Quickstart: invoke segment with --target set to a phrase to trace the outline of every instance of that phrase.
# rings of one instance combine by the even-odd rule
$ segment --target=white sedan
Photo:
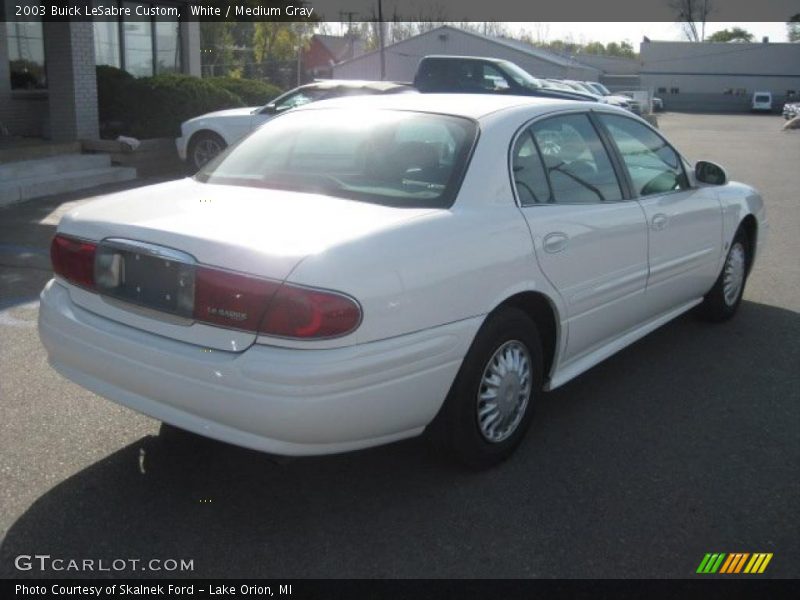
[[[53,368],[87,389],[184,430],[273,454],[310,455],[354,450],[428,433],[443,449],[469,465],[487,466],[507,457],[521,441],[542,392],[556,388],[694,306],[710,320],[723,321],[735,314],[766,227],[763,200],[753,188],[729,181],[720,166],[700,161],[693,168],[656,129],[624,110],[605,105],[524,97],[431,94],[352,98],[315,103],[275,118],[192,178],[116,193],[75,209],[62,219],[51,247],[55,276],[42,291],[39,330]]]
[[[390,82],[350,80],[320,80],[296,88],[285,93],[263,106],[227,109],[209,113],[187,120],[181,124],[181,136],[176,139],[177,152],[181,160],[188,162],[192,170],[198,170],[227,147],[235,143],[272,118],[285,111],[316,101],[344,96],[402,93],[415,91],[412,86]]]

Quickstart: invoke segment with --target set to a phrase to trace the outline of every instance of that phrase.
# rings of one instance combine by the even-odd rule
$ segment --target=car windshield
[[[195,177],[200,182],[306,192],[400,207],[447,207],[453,203],[477,135],[477,123],[464,118],[406,111],[335,109],[291,111],[268,122],[254,133],[210,162]]]
[[[537,89],[544,87],[541,81],[530,74],[515,64],[510,62],[502,61],[499,64],[507,74],[515,80],[521,86]]]
[[[590,82],[591,88],[592,86],[595,90],[603,95],[611,95],[611,93],[609,89],[602,84],[598,82]]]

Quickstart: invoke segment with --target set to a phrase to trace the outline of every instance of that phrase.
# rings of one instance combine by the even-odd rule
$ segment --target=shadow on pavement
[[[520,452],[498,468],[480,473],[467,472],[433,455],[422,439],[346,455],[298,459],[278,465],[262,454],[191,436],[162,435],[143,438],[84,469],[42,495],[11,527],[0,548],[0,577],[81,576],[76,572],[16,572],[13,558],[20,554],[47,554],[68,559],[169,558],[194,559],[194,572],[177,575],[284,577],[689,577],[706,551],[775,552],[769,575],[796,576],[800,534],[796,516],[800,466],[798,391],[800,387],[800,313],[745,301],[737,318],[722,326],[699,322],[688,314],[538,401],[538,415]],[[158,576],[163,573],[123,573],[118,575]]]

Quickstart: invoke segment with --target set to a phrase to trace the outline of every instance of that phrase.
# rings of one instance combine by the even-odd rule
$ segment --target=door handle
[[[662,213],[657,213],[659,214],[654,215],[651,221],[651,225],[652,229],[656,231],[663,230],[667,225],[669,219],[667,215]]]
[[[543,242],[543,247],[546,253],[557,253],[563,251],[568,245],[569,239],[566,233],[559,232],[554,232],[545,236]]]

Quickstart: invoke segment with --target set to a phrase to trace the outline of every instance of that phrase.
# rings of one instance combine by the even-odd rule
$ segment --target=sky
[[[566,39],[570,36],[576,42],[584,43],[594,41],[605,43],[628,40],[636,49],[645,35],[652,40],[684,40],[682,29],[678,23],[662,22],[571,22],[525,23],[512,22],[505,25],[512,31],[526,30],[533,34],[535,38],[541,36],[544,42],[556,39]],[[757,42],[765,36],[769,37],[770,42],[787,42],[786,25],[782,22],[752,22],[748,23],[720,22],[708,22],[706,26],[706,37],[716,31],[737,26],[753,33]]]

